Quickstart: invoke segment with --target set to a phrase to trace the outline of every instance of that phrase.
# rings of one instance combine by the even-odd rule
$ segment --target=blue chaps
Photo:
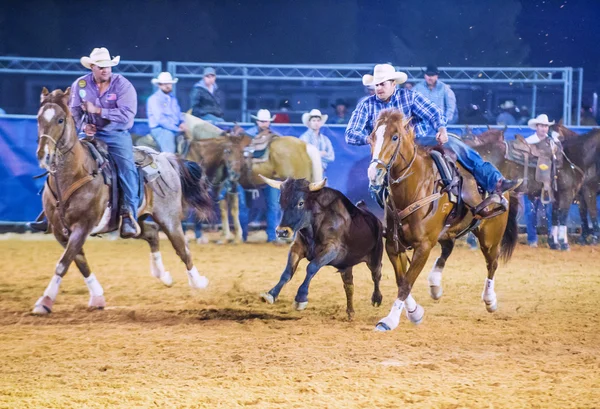
[[[468,171],[472,173],[478,184],[488,192],[493,192],[499,180],[502,179],[502,175],[496,167],[490,163],[483,160],[479,153],[457,138],[449,136],[448,141],[444,146],[450,148],[457,156],[459,163]],[[438,143],[434,136],[416,137],[417,144],[424,146],[436,146]]]
[[[103,141],[107,144],[109,152],[115,161],[117,168],[120,186],[123,196],[123,205],[127,206],[135,219],[137,216],[137,208],[139,204],[139,185],[138,176],[133,157],[133,148],[131,136],[128,131],[98,131],[95,136],[99,140]]]

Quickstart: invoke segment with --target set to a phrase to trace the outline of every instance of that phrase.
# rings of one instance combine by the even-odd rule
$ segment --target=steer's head
[[[276,233],[279,238],[290,239],[297,231],[310,226],[313,215],[313,206],[314,200],[319,191],[325,186],[327,178],[317,183],[311,183],[304,179],[288,179],[283,182],[270,179],[261,175],[261,177],[268,185],[281,191],[280,200],[280,204],[282,211],[282,217],[279,225],[276,230]]]

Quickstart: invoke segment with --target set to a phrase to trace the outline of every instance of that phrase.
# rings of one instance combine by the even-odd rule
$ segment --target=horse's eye
[[[398,135],[393,135],[392,137],[392,141],[394,141],[394,142],[398,140],[399,139]]]
[[[302,200],[298,202],[298,208],[303,208],[304,206],[304,200],[303,202]]]
[[[63,117],[62,119],[61,117],[58,121],[58,124],[62,124],[64,121]]]

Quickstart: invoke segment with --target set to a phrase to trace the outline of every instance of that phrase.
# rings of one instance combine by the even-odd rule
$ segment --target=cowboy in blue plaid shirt
[[[512,180],[504,179],[502,175],[491,163],[484,161],[478,153],[457,138],[448,138],[446,127],[447,120],[440,109],[430,101],[418,93],[411,90],[395,87],[407,81],[407,75],[402,72],[396,72],[394,67],[388,64],[375,65],[374,75],[363,75],[363,85],[376,85],[376,94],[361,101],[352,114],[345,133],[346,143],[353,145],[367,145],[367,140],[381,111],[387,109],[401,110],[404,116],[411,119],[411,123],[415,130],[416,140],[420,146],[434,146],[438,144],[447,144],[456,154],[460,163],[466,169],[471,172],[480,186],[489,192],[503,192],[515,189],[521,184],[521,180]]]

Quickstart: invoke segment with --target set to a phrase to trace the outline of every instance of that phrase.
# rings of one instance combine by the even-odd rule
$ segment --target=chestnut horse
[[[442,252],[429,275],[430,294],[433,299],[439,299],[442,294],[441,279],[444,266],[453,249],[457,237],[471,226],[475,217],[471,211],[463,211],[448,218],[455,206],[448,194],[442,189],[441,176],[428,150],[416,144],[414,131],[409,121],[400,111],[385,110],[381,113],[369,139],[372,151],[372,159],[368,172],[371,188],[377,190],[384,186],[388,194],[385,207],[386,235],[386,251],[395,271],[398,294],[389,314],[376,325],[378,331],[391,331],[399,325],[401,312],[406,307],[407,318],[416,325],[422,321],[424,311],[411,295],[413,284],[424,267],[436,242],[440,243]],[[493,313],[497,308],[497,299],[494,289],[494,278],[500,256],[508,262],[517,243],[518,228],[517,224],[518,202],[516,197],[505,192],[504,196],[509,210],[492,217],[483,219],[473,231],[478,238],[480,247],[487,264],[487,273],[482,298],[488,311]],[[463,179],[463,188],[477,193],[476,183],[472,175],[459,166],[459,172]],[[412,260],[408,259],[407,252],[413,248]]]
[[[551,131],[557,131],[562,142],[565,154],[575,165],[582,169],[584,176],[583,184],[579,193],[579,208],[582,226],[581,236],[579,240],[581,244],[598,244],[600,237],[600,228],[598,222],[597,196],[600,191],[600,129],[596,128],[584,134],[579,134],[571,130],[560,124],[557,124],[550,127]],[[588,223],[588,213],[592,225],[591,229]]]
[[[567,231],[567,220],[570,207],[583,182],[583,172],[578,166],[574,166],[570,161],[571,157],[567,154],[567,160],[562,160],[562,166],[557,168],[556,181],[556,188],[552,210],[552,234],[548,233],[548,241],[552,249],[569,250]],[[524,177],[524,166],[506,158],[507,145],[504,139],[504,129],[490,129],[478,135],[471,134],[464,138],[464,142],[479,152],[483,158],[496,166],[504,176],[511,179]],[[528,172],[529,176],[526,186],[522,185],[517,191],[526,195],[532,200],[536,197],[541,197],[543,184],[535,180],[535,170],[530,168]],[[558,243],[553,239],[554,232],[558,239]]]
[[[65,249],[56,266],[55,273],[43,295],[37,302],[33,310],[35,314],[49,314],[59,292],[59,286],[70,265],[74,261],[84,278],[90,293],[89,307],[102,309],[105,305],[104,291],[97,278],[91,271],[84,254],[83,247],[88,235],[108,232],[115,229],[114,223],[110,223],[110,187],[106,185],[101,171],[88,149],[78,138],[74,121],[69,109],[70,87],[66,91],[56,90],[50,93],[45,87],[41,94],[41,104],[38,114],[38,138],[37,157],[41,167],[48,170],[49,176],[43,192],[43,207],[55,238]],[[205,288],[209,280],[199,274],[185,241],[181,225],[184,202],[204,217],[211,214],[211,200],[202,182],[201,169],[194,163],[182,160],[169,153],[161,153],[154,157],[156,165],[160,168],[162,179],[169,189],[169,194],[155,194],[153,182],[145,185],[143,202],[138,212],[141,230],[140,238],[148,242],[151,249],[151,273],[169,287],[172,283],[171,274],[164,268],[159,248],[158,227],[143,220],[150,215],[167,236],[187,269],[189,285],[193,288]]]
[[[224,183],[230,186],[225,199],[219,201],[224,242],[233,241],[237,243],[242,242],[242,231],[239,219],[239,203],[236,186],[239,182],[244,189],[256,189],[266,186],[260,175],[265,175],[272,179],[283,180],[289,178],[306,179],[312,182],[320,182],[323,178],[321,156],[316,148],[295,137],[285,136],[274,138],[269,147],[267,160],[260,162],[255,162],[250,158],[245,158],[244,149],[251,143],[251,138],[243,132],[242,127],[235,127],[232,133],[223,132],[220,136],[203,139],[191,139],[185,157],[200,164],[205,171],[210,184],[214,186],[215,192],[220,190]],[[235,235],[231,234],[229,227],[228,206],[231,210]],[[195,122],[202,122],[196,117]]]

